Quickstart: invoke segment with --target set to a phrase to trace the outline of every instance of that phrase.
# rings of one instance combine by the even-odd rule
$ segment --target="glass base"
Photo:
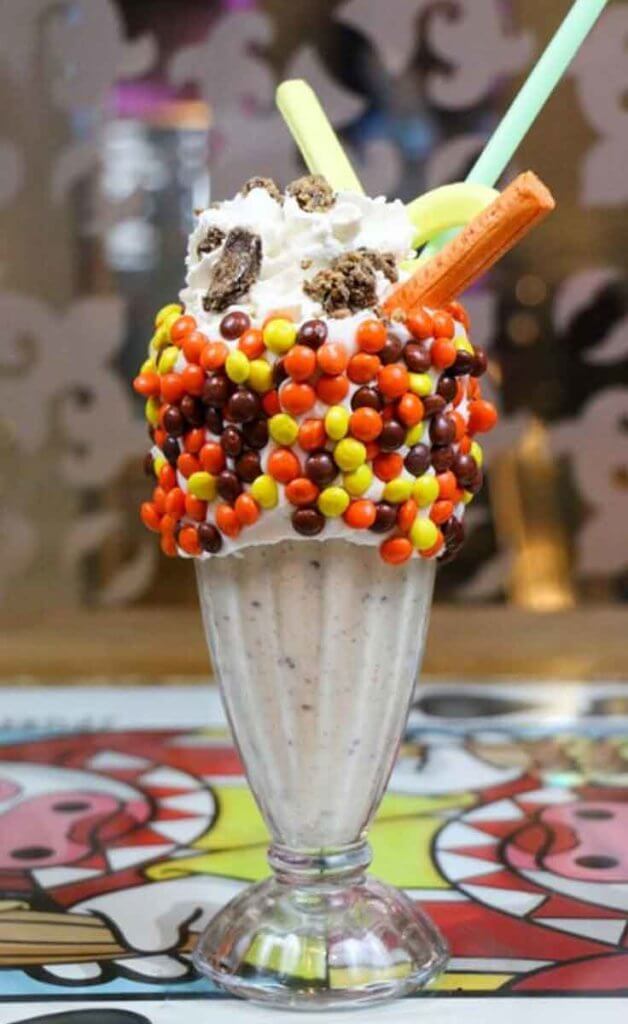
[[[196,968],[230,993],[261,1003],[287,1009],[316,1010],[367,1005],[407,994],[426,985],[445,968],[448,957],[447,945],[433,923],[417,904],[395,888],[365,876],[344,884],[317,883],[299,886],[270,878],[247,889],[216,915],[198,941],[193,957]]]

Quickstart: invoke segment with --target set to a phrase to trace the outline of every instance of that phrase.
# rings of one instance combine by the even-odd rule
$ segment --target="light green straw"
[[[276,103],[297,145],[310,172],[323,175],[335,191],[351,191],[362,193],[363,189],[319,101],[311,87],[304,80],[289,80],[281,83],[276,92]]]
[[[607,4],[609,0],[576,0],[572,7],[467,177],[467,182],[494,187],[505,170],[514,154],[571,63]],[[432,241],[424,251],[423,256],[430,256],[438,252],[450,237],[451,233],[443,233]]]

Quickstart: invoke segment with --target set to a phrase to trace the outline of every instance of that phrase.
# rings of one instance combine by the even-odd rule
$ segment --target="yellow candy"
[[[177,319],[182,313],[182,308],[179,304],[171,303],[162,307],[157,313],[155,317],[155,326],[160,327],[167,317],[171,315],[175,315]]]
[[[474,355],[474,348],[465,334],[458,336],[454,339],[456,350],[466,350],[469,354]]]
[[[298,424],[291,416],[285,413],[278,413],[271,417],[268,424],[271,437],[279,444],[285,446],[291,445],[296,441],[298,433]]]
[[[162,350],[161,354],[158,361],[158,372],[163,375],[171,372],[172,371],[179,356],[180,351],[178,347],[171,345]]]
[[[463,491],[462,500],[465,505],[469,504],[473,501],[475,496],[470,492],[465,490]]]
[[[412,494],[420,508],[428,507],[438,498],[439,492],[439,485],[434,475],[424,474],[415,481],[412,490]]]
[[[470,455],[472,456],[479,467],[483,466],[484,456],[483,450],[479,442],[473,441],[471,445],[470,451]]]
[[[348,494],[343,488],[336,486],[332,486],[323,490],[320,495],[317,502],[319,510],[325,517],[332,518],[341,516],[349,505],[350,499]]]
[[[277,318],[268,322],[263,330],[263,340],[268,349],[275,354],[280,355],[285,353],[291,349],[296,342],[297,328],[294,323],[284,318]]]
[[[410,539],[412,543],[418,550],[423,551],[427,550],[435,545],[438,539],[438,528],[430,519],[417,517],[410,531]]]
[[[169,330],[165,330],[162,324],[155,332],[150,342],[149,348],[154,352],[158,352],[170,342],[170,337]]]
[[[413,488],[413,481],[399,477],[387,483],[384,489],[383,496],[385,500],[395,504],[401,503],[406,501],[410,498]]]
[[[254,359],[250,363],[248,383],[257,393],[264,393],[270,390],[273,386],[272,367],[263,359]]]
[[[156,477],[158,478],[161,471],[167,463],[167,460],[161,456],[157,456],[153,461],[153,470]]]
[[[250,362],[247,356],[241,350],[237,349],[230,352],[226,359],[225,368],[228,377],[235,383],[244,383],[248,379],[250,372]]]
[[[328,436],[333,440],[339,441],[346,436],[348,431],[349,419],[349,413],[343,406],[332,406],[326,413],[324,421],[325,429]]]
[[[373,472],[367,464],[363,464],[352,472],[344,475],[343,480],[343,485],[350,495],[357,497],[365,493],[371,485],[373,480]]]
[[[217,494],[217,481],[216,477],[209,473],[204,471],[199,471],[192,474],[188,479],[188,491],[196,497],[205,501],[213,501]]]
[[[366,461],[366,449],[363,443],[352,438],[345,438],[338,443],[334,450],[334,458],[340,469],[346,472],[350,472],[356,469]]]
[[[150,425],[154,427],[158,427],[159,419],[160,403],[156,398],[151,397],[147,399],[145,406],[145,416]]]
[[[412,447],[417,444],[422,440],[424,434],[425,426],[424,422],[420,422],[409,429],[406,435],[405,443],[408,447]]]
[[[410,373],[409,376],[411,391],[421,397],[424,397],[431,394],[432,390],[432,381],[428,373]]]
[[[148,357],[142,364],[140,368],[140,373],[157,372],[157,365],[154,359]]]
[[[162,322],[160,326],[163,330],[168,332],[169,339],[171,340],[171,331],[174,324],[179,320],[180,316],[179,312],[172,312],[167,315]]]
[[[267,509],[272,509],[278,504],[278,488],[274,479],[266,473],[256,478],[250,488],[250,493],[262,508]]]

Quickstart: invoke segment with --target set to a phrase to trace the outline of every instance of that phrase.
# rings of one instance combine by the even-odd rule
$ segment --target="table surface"
[[[249,882],[266,874],[266,833],[225,730],[218,694],[212,687],[10,687],[0,690],[0,1024],[38,1020],[42,1024],[189,1024],[232,1020],[273,1021],[277,1015],[232,1001],[193,974],[188,954],[197,926],[194,911],[220,905]],[[367,1013],[373,1021],[416,1020],[418,1011],[427,1022],[523,1022],[533,1010],[538,1021],[556,1020],[557,999],[574,1024],[596,1018],[603,1024],[624,1019],[628,984],[628,686],[607,683],[574,687],[554,684],[448,685],[419,689],[395,771],[372,831],[373,871],[423,902],[449,940],[453,959],[433,990]],[[281,1020],[303,1020],[302,1015],[287,1013]],[[330,1012],[319,1020],[341,1020]]]

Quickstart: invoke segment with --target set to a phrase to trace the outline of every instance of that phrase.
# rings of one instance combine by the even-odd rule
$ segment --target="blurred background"
[[[193,574],[188,563],[166,560],[138,520],[137,507],[149,491],[141,466],[148,439],[130,381],[144,353],[156,308],[175,299],[182,283],[185,243],[194,208],[231,195],[252,174],[270,175],[285,183],[302,171],[298,155],[274,107],[274,88],[282,77],[306,77],[317,91],[369,191],[410,199],[426,189],[462,178],[565,13],[571,0],[298,0],[0,0],[0,674],[60,672],[179,666],[203,672],[204,658],[196,618]],[[624,638],[628,575],[628,299],[626,227],[628,132],[628,1],[613,0],[504,179],[532,166],[560,200],[557,213],[467,296],[474,338],[490,351],[490,390],[503,415],[488,442],[488,487],[468,511],[469,541],[459,560],[439,573],[435,631],[461,638],[456,661],[427,663],[441,671],[478,671],[473,644],[502,643],[504,652],[553,644],[550,664],[580,642],[600,650],[611,675]],[[539,613],[575,610],[559,640]]]

